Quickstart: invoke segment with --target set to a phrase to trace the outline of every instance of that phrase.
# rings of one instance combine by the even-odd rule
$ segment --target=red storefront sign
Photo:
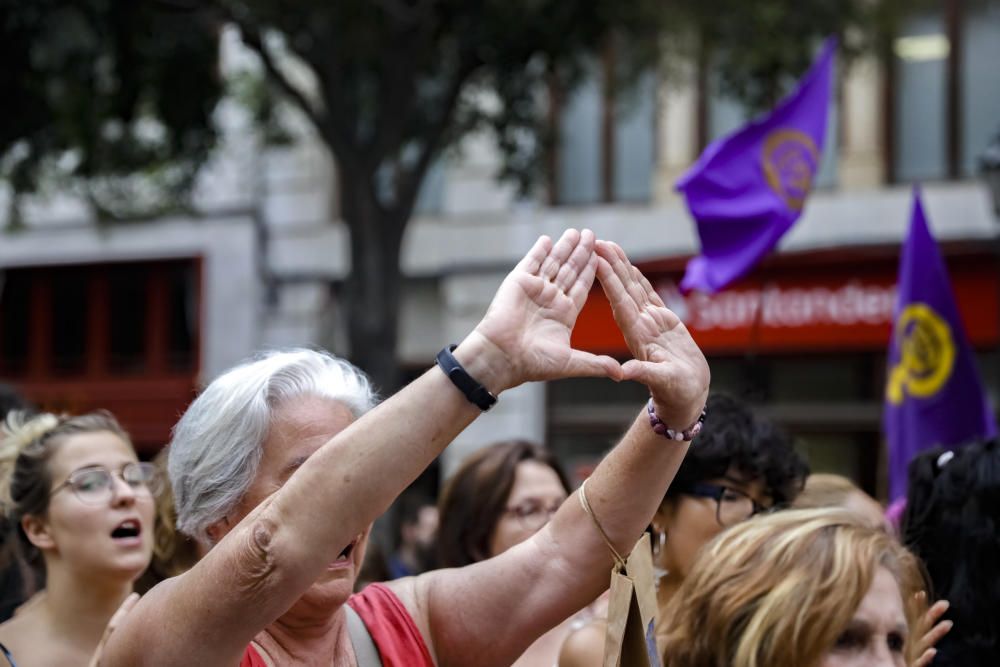
[[[677,287],[681,273],[641,267],[665,303],[681,317],[702,349],[711,354],[741,354],[753,351],[776,352],[826,352],[886,349],[889,340],[896,289],[897,262],[883,260],[801,266],[771,269],[714,296],[698,293],[682,295]],[[995,258],[982,257],[949,261],[952,285],[968,336],[974,345],[982,347],[994,345],[1000,340],[1000,284]],[[597,287],[590,295],[574,329],[573,344],[580,349],[618,356],[629,356],[602,291]]]

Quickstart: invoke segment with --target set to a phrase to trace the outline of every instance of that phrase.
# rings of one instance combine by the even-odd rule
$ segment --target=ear
[[[658,533],[669,532],[669,528],[672,523],[676,508],[676,504],[673,498],[666,498],[657,509],[651,521],[652,526]]]
[[[206,529],[206,533],[212,546],[218,543],[231,529],[231,525],[228,517],[223,517],[223,518],[209,525]]]
[[[57,547],[51,533],[49,525],[45,519],[32,515],[26,515],[21,520],[21,526],[32,545],[41,550],[52,550]]]

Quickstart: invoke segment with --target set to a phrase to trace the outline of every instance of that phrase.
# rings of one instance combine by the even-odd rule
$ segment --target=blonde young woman
[[[30,419],[16,413],[9,415],[0,447],[1,478],[5,512],[25,557],[44,565],[45,589],[0,628],[0,650],[8,664],[23,667],[38,665],[87,665],[92,661],[120,606],[127,611],[134,582],[151,561],[154,514],[153,487],[156,477],[152,465],[139,462],[127,434],[109,413],[100,412],[74,417],[60,417],[46,413]]]
[[[748,521],[725,532],[707,547],[687,578],[670,609],[672,626],[665,637],[664,663],[668,667],[704,667],[711,664],[739,667],[900,667],[915,664],[923,648],[923,604],[915,595],[924,585],[916,558],[884,531],[868,525],[856,515],[840,509],[789,510]]]

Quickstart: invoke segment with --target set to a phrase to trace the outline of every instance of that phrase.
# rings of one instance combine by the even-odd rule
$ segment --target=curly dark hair
[[[722,476],[732,469],[752,479],[762,479],[767,493],[771,496],[776,506],[787,505],[800,493],[810,469],[802,457],[793,447],[791,439],[784,431],[770,421],[755,416],[747,404],[727,394],[713,394],[708,400],[706,420],[702,432],[694,441],[667,492],[664,501],[679,496],[691,485]]]
[[[908,499],[902,527],[903,541],[925,564],[934,596],[951,602],[945,617],[954,622],[954,627],[936,646],[935,667],[945,666],[992,665],[1000,653],[1000,617],[996,613],[1000,605],[1000,441],[993,439],[985,442],[974,443],[951,452],[941,449],[928,450],[914,458],[909,467]]]

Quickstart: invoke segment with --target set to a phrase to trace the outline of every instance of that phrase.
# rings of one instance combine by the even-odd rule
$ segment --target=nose
[[[136,500],[136,493],[134,488],[127,483],[118,475],[111,475],[112,506],[130,506],[134,504]]]
[[[886,645],[880,643],[874,653],[871,657],[870,661],[866,663],[866,667],[899,667],[900,661],[895,658],[891,649]]]

